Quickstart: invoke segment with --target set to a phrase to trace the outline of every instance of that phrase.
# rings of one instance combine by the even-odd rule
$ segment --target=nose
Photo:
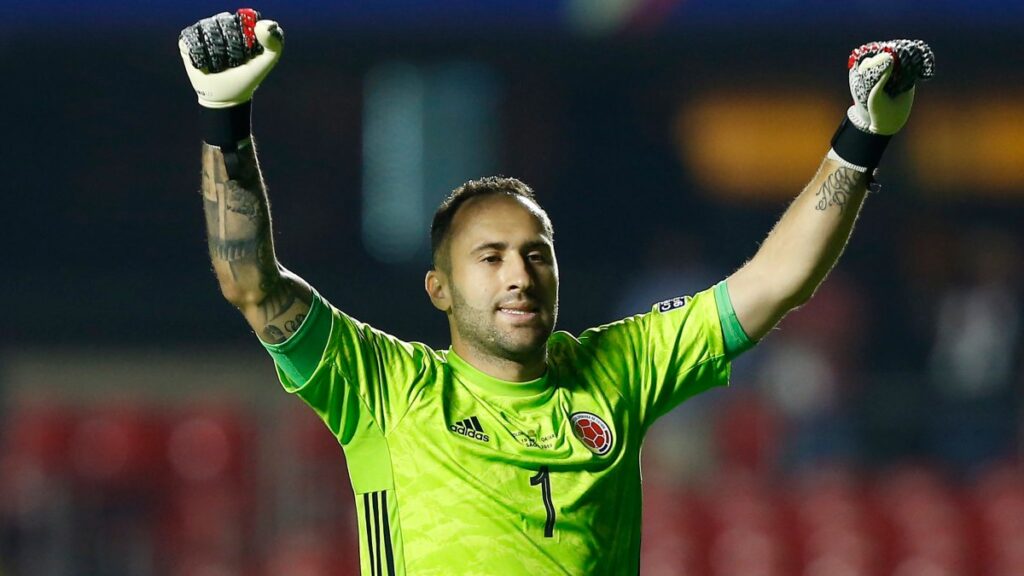
[[[533,271],[529,262],[521,255],[517,254],[506,259],[506,265],[502,268],[505,275],[505,283],[509,291],[513,291],[518,290],[524,292],[530,289],[534,285]]]

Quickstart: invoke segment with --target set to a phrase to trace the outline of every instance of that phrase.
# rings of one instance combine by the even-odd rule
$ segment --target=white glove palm
[[[849,60],[849,81],[854,103],[848,110],[848,117],[857,128],[865,132],[886,136],[895,134],[905,125],[909,117],[915,94],[915,81],[931,78],[934,70],[934,57],[929,46],[922,41],[894,40],[886,42],[875,42],[864,45],[853,51]]]
[[[244,8],[233,15],[225,12],[203,20],[183,30],[179,38],[179,49],[188,75],[201,105],[208,108],[226,108],[249,101],[257,87],[272,69],[280,57],[283,46],[283,31],[277,23],[271,20],[260,20],[257,12]]]

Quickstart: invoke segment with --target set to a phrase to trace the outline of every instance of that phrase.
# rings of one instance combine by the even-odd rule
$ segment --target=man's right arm
[[[308,313],[312,300],[311,289],[305,282],[279,264],[274,253],[269,206],[258,163],[257,155],[251,140],[247,140],[232,154],[237,157],[237,167],[232,170],[234,178],[229,176],[224,153],[217,147],[203,142],[202,161],[202,189],[210,256],[223,296],[240,310],[250,325],[264,342],[272,344],[281,343],[297,330]]]
[[[262,340],[269,344],[279,344],[296,332],[309,312],[314,297],[308,285],[277,262],[273,248],[269,207],[250,130],[251,99],[255,90],[277,62],[282,52],[284,38],[283,31],[275,21],[262,19],[258,11],[244,8],[232,14],[225,12],[203,19],[181,31],[178,44],[184,66],[201,106],[203,125],[202,184],[210,257],[224,297],[238,308]]]

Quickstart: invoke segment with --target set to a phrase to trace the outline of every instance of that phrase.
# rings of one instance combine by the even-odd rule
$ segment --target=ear
[[[434,307],[443,312],[448,312],[451,307],[451,302],[448,285],[448,277],[444,272],[437,270],[430,270],[426,273],[425,280],[425,289]]]

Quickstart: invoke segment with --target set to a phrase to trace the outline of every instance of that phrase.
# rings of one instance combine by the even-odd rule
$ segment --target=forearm
[[[808,301],[843,252],[865,198],[869,176],[878,165],[891,137],[901,130],[909,117],[917,80],[931,78],[934,73],[934,55],[926,43],[918,40],[892,40],[864,44],[853,51],[847,61],[849,83],[853,101],[831,141],[831,149],[814,177],[783,215],[754,257],[727,280],[728,296],[741,326],[751,340],[758,341],[791,309]]]
[[[269,206],[254,147],[251,143],[242,147],[236,152],[237,166],[232,169],[233,178],[229,177],[224,155],[218,147],[204,143],[202,154],[202,188],[207,229],[209,254],[224,297],[241,310],[250,324],[266,342],[280,342],[297,329],[311,302],[310,290],[306,284],[278,264],[273,247]]]
[[[826,159],[815,176],[784,213],[753,258],[729,278],[730,289],[739,320],[751,338],[757,340],[769,330],[791,309],[807,301],[825,278],[843,252],[865,198],[868,180],[867,175]]]
[[[839,258],[848,240],[865,198],[868,179],[866,174],[842,166],[831,160],[825,160],[812,180],[785,212],[754,257],[754,266],[775,277],[773,284],[789,301],[800,304],[809,299]]]

